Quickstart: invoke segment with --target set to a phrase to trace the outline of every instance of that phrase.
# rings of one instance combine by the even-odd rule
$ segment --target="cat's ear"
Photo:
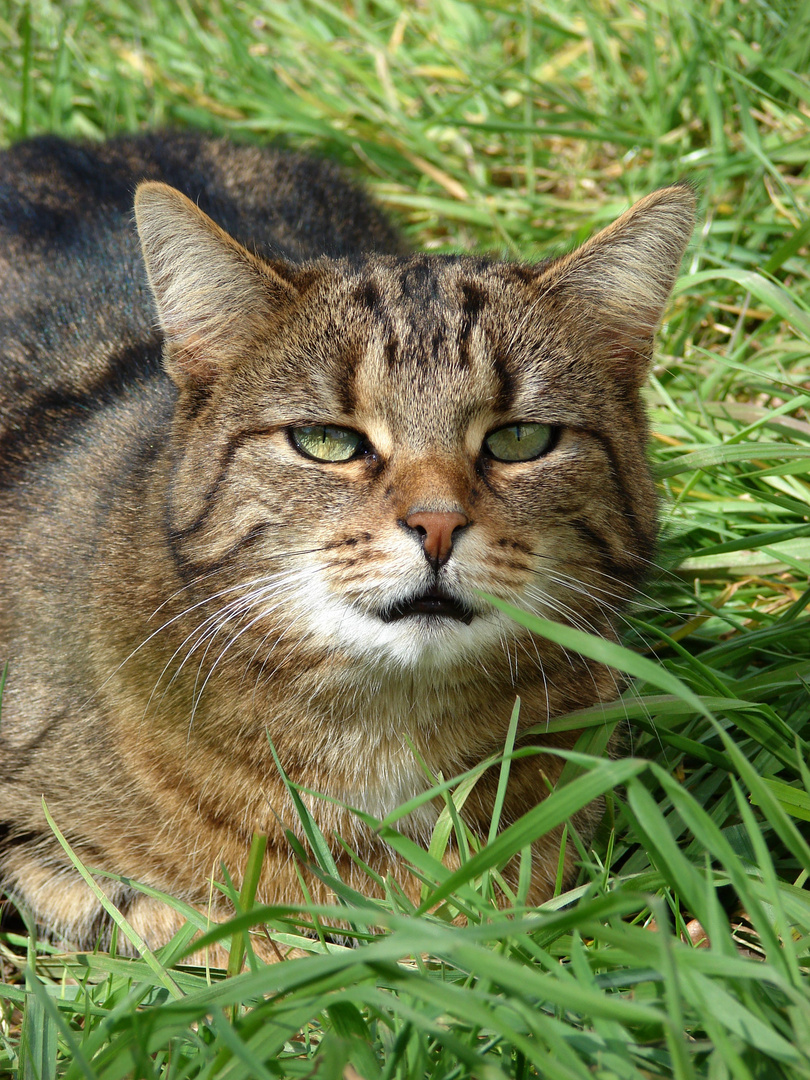
[[[587,333],[592,346],[610,362],[617,374],[639,384],[645,379],[652,353],[653,339],[676,278],[695,220],[695,194],[688,184],[682,183],[654,192],[634,205],[612,224],[595,235],[581,247],[551,264],[537,281],[545,297],[551,300],[562,318]]]
[[[135,191],[135,214],[146,268],[164,338],[164,363],[169,374],[180,387],[208,383],[235,361],[251,353],[281,308],[293,302],[297,294],[292,284],[234,240],[183,194],[162,182],[142,182]]]

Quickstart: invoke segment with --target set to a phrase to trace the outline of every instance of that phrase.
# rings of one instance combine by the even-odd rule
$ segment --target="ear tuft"
[[[164,339],[164,362],[169,373],[180,387],[208,382],[238,358],[248,355],[279,309],[296,298],[295,288],[233,239],[184,195],[166,184],[150,181],[139,184],[135,198],[135,215],[149,282],[152,290]]]
[[[589,330],[599,350],[609,355],[618,372],[640,383],[644,379],[652,353],[653,339],[675,281],[686,246],[692,234],[695,218],[695,194],[688,184],[681,183],[654,192],[634,205],[612,224],[598,233],[578,249],[554,262],[538,280],[546,297],[559,303],[560,314],[569,319],[577,319]]]

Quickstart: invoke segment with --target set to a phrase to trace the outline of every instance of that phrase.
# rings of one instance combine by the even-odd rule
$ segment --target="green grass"
[[[486,249],[526,258],[578,242],[644,192],[685,175],[700,187],[703,215],[661,337],[649,393],[665,529],[658,569],[627,623],[627,652],[611,659],[637,679],[620,704],[554,722],[585,729],[560,786],[543,804],[450,874],[439,860],[474,776],[444,789],[447,804],[429,853],[415,849],[387,821],[386,834],[424,883],[417,912],[396,892],[369,902],[334,880],[336,909],[297,913],[279,909],[249,910],[231,927],[234,972],[245,949],[249,965],[240,975],[174,967],[189,934],[156,957],[60,956],[31,936],[1,941],[0,1069],[24,1077],[179,1077],[548,1078],[810,1078],[810,858],[806,823],[810,818],[810,279],[810,22],[806,4],[760,0],[469,2],[222,2],[108,1],[6,3],[0,9],[0,138],[7,141],[45,130],[91,138],[144,126],[191,125],[248,139],[278,140],[338,158],[365,180],[421,248]],[[495,911],[491,897],[504,861],[600,792],[608,795],[608,813],[573,893],[538,910]],[[305,961],[265,966],[254,958],[245,928],[263,924],[282,950],[295,945],[312,954]],[[607,762],[599,756],[611,724],[632,719],[628,758]],[[358,948],[328,943],[322,926],[337,917]],[[320,875],[334,879],[327,849],[307,821]],[[233,893],[236,910],[251,906],[249,881]],[[691,944],[698,923],[711,945]]]

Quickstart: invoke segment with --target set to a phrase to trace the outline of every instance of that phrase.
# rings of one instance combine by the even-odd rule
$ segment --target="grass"
[[[646,191],[686,174],[699,186],[704,214],[661,336],[649,394],[665,521],[659,571],[629,618],[625,651],[612,660],[637,678],[621,703],[554,722],[585,729],[560,785],[543,804],[449,874],[439,859],[474,776],[443,787],[446,806],[429,852],[416,850],[386,821],[385,834],[423,882],[423,902],[416,911],[395,891],[376,903],[353,894],[339,881],[310,820],[310,846],[335,891],[335,909],[251,910],[250,882],[232,894],[240,918],[222,931],[233,947],[230,975],[177,965],[189,933],[156,956],[59,955],[32,935],[2,939],[0,1070],[24,1077],[180,1077],[546,1078],[810,1078],[810,858],[806,823],[810,818],[810,278],[807,258],[810,247],[810,24],[803,4],[776,0],[525,1],[435,0],[431,3],[183,0],[5,3],[0,9],[0,135],[6,142],[44,130],[91,138],[144,126],[191,125],[248,139],[279,140],[340,159],[368,183],[418,246],[434,250],[486,248],[526,259],[580,240]],[[602,791],[609,809],[574,891],[537,910],[495,911],[491,897],[504,861]],[[311,954],[306,961],[264,966],[252,956],[247,926],[263,926],[281,951],[296,946]],[[600,758],[608,727],[632,720],[630,754],[617,762]],[[322,926],[338,916],[357,949],[327,941]]]

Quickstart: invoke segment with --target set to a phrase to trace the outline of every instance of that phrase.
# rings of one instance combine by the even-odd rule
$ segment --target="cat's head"
[[[468,257],[381,256],[298,265],[265,262],[238,244],[181,194],[163,184],[145,183],[138,189],[135,212],[163,336],[165,365],[179,392],[174,437],[175,463],[170,492],[170,543],[195,596],[208,598],[229,634],[270,667],[326,656],[368,669],[429,667],[450,677],[467,666],[510,665],[508,640],[522,645],[520,664],[539,670],[538,644],[488,606],[481,591],[587,630],[609,633],[616,612],[645,571],[656,537],[656,499],[646,460],[646,422],[640,392],[652,356],[653,338],[693,226],[694,196],[688,185],[677,185],[651,194],[573,253],[533,267]]]

